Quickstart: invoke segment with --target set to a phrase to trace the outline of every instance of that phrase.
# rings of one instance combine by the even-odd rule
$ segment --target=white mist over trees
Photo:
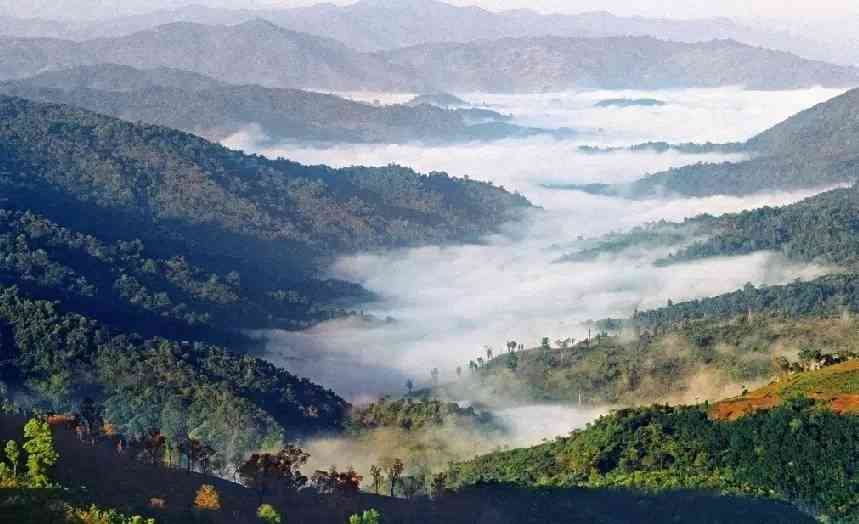
[[[359,283],[378,295],[379,301],[363,307],[379,321],[351,319],[326,323],[302,333],[271,332],[268,357],[360,401],[384,392],[401,391],[409,378],[419,387],[431,384],[431,369],[439,368],[442,382],[457,380],[456,367],[466,369],[469,361],[484,355],[487,344],[500,353],[508,340],[518,340],[533,348],[542,339],[583,338],[588,331],[580,324],[591,319],[630,315],[634,309],[658,307],[669,301],[707,296],[740,288],[746,283],[773,284],[818,276],[824,268],[788,262],[768,252],[658,269],[652,262],[668,253],[658,250],[571,264],[555,263],[563,254],[581,247],[584,240],[661,219],[677,220],[703,213],[718,214],[768,205],[787,204],[811,195],[815,191],[734,197],[632,201],[547,189],[541,184],[631,181],[650,172],[701,161],[734,160],[736,155],[694,155],[621,152],[609,155],[585,155],[576,150],[579,144],[630,144],[666,138],[673,142],[743,140],[808,105],[838,93],[817,89],[755,98],[745,91],[729,89],[630,93],[670,101],[668,108],[593,108],[606,93],[592,92],[506,97],[466,96],[470,101],[486,100],[500,111],[513,112],[516,121],[536,122],[554,120],[586,123],[587,131],[575,141],[532,140],[433,148],[416,145],[314,149],[287,146],[262,150],[268,156],[285,155],[307,162],[339,165],[400,163],[448,170],[453,175],[485,180],[522,192],[544,209],[478,245],[439,247],[361,254],[340,259],[331,267],[331,275]],[[252,149],[256,146],[245,138],[231,145]]]

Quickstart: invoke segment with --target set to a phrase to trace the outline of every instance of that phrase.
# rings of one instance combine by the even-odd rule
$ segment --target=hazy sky
[[[692,18],[710,16],[748,17],[767,16],[830,16],[834,14],[849,12],[854,14],[859,8],[855,0],[686,0],[490,0],[453,0],[448,3],[465,4],[477,4],[490,9],[530,8],[545,11],[565,12],[572,13],[585,11],[602,10],[610,11],[616,14],[631,15]]]
[[[573,13],[597,10],[607,10],[616,14],[687,18],[714,16],[747,17],[788,17],[792,18],[829,17],[859,12],[859,2],[853,0],[618,0],[447,0],[451,3],[462,5],[478,5],[492,10],[528,8],[546,11]],[[251,8],[275,5],[283,7],[307,5],[318,3],[322,0],[124,0],[120,3],[115,0],[15,0],[0,0],[0,14],[7,14],[51,17],[62,11],[73,16],[106,16],[151,10],[166,7],[170,8],[193,3],[220,7]],[[325,0],[339,4],[350,4],[355,0]],[[391,3],[398,0],[383,0]]]

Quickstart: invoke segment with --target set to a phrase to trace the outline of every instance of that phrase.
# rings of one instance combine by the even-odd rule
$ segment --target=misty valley
[[[663,17],[543,8],[505,10],[492,1],[376,0],[313,5],[300,2],[129,2],[109,16],[101,0],[50,0],[28,8],[0,0],[0,446],[0,522],[91,524],[264,523],[268,524],[775,523],[859,523],[859,94],[859,59],[838,46],[851,34],[820,35],[817,26],[741,16],[703,18]]]

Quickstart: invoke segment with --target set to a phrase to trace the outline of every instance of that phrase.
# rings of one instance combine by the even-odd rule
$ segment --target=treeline
[[[628,185],[604,187],[599,193],[617,195],[634,198],[650,198],[675,195],[698,197],[717,195],[745,195],[757,193],[815,188],[853,182],[856,178],[855,164],[850,160],[840,160],[822,159],[816,156],[765,156],[740,162],[700,163],[670,169],[664,172],[652,174]]]
[[[859,312],[859,275],[852,273],[827,275],[810,281],[798,281],[785,285],[756,287],[748,283],[743,289],[712,297],[677,303],[671,303],[665,307],[638,313],[638,325],[647,328],[667,329],[671,326],[688,320],[709,318],[720,319],[746,314],[780,315],[790,317],[829,315],[839,315],[846,311]],[[631,321],[626,321],[626,325],[631,325]]]
[[[684,488],[717,489],[724,492],[783,498],[814,514],[838,522],[855,522],[859,511],[857,458],[859,454],[859,417],[841,416],[816,409],[810,400],[796,399],[778,408],[749,415],[733,422],[713,422],[702,407],[655,407],[620,410],[567,437],[533,448],[495,453],[452,466],[449,481],[458,486],[498,482],[526,486],[643,488],[652,491],[665,491]]]
[[[353,433],[358,433],[379,428],[399,428],[407,431],[427,429],[446,425],[469,424],[484,425],[488,427],[492,424],[492,416],[486,412],[480,412],[472,407],[460,407],[456,402],[446,402],[434,399],[422,400],[414,400],[410,398],[396,400],[384,399],[359,408],[354,408],[348,422],[348,427]]]

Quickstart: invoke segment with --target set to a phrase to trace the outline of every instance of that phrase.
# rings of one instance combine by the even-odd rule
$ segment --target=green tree
[[[348,524],[380,524],[381,520],[381,515],[376,509],[365,510],[362,514],[356,514],[352,515],[349,519]]]
[[[12,478],[17,479],[18,471],[18,467],[20,460],[20,450],[16,441],[10,439],[5,446],[5,454],[7,459],[11,466],[11,472]]]
[[[257,516],[260,521],[266,524],[285,524],[280,514],[276,511],[274,507],[268,504],[263,504],[259,506],[257,512]]]
[[[45,487],[50,484],[48,473],[50,468],[55,464],[59,457],[54,448],[53,438],[49,424],[44,420],[33,418],[26,423],[24,430],[25,439],[23,447],[27,454],[27,477],[31,487]]]

